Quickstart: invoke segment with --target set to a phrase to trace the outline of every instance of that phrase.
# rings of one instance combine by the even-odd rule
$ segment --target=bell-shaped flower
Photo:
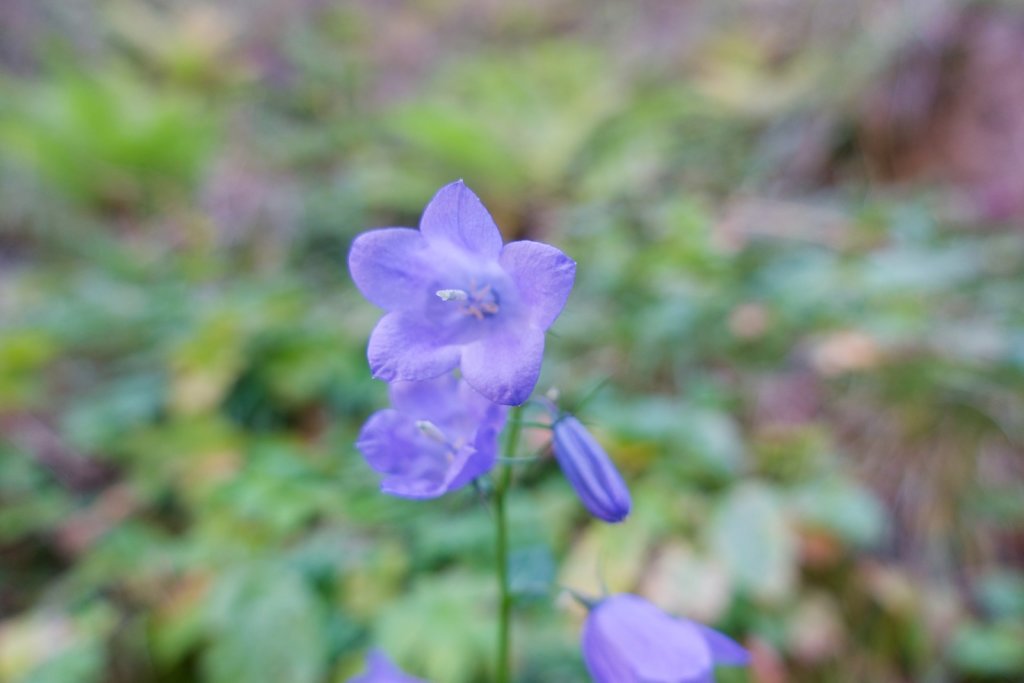
[[[417,678],[404,673],[379,650],[373,650],[368,654],[366,671],[356,677],[349,679],[348,683],[427,683],[423,679]]]
[[[622,477],[603,448],[584,426],[571,414],[556,415],[552,426],[554,454],[563,472],[587,510],[597,518],[610,523],[620,522],[627,517],[631,509],[631,495]]]
[[[539,377],[544,347],[544,334],[563,309],[575,278],[575,262],[553,246],[531,241],[518,241],[504,244],[497,226],[477,196],[459,180],[442,188],[425,208],[418,230],[407,228],[383,228],[362,233],[353,241],[348,260],[350,273],[357,287],[368,300],[387,311],[370,335],[367,357],[374,377],[390,382],[427,379],[443,375],[458,367],[466,381],[483,396],[497,403],[516,406],[528,399]]]
[[[582,637],[582,654],[589,672],[596,683],[713,683],[715,665],[744,666],[750,660],[747,651],[727,636],[698,623],[668,615],[647,601],[635,595],[621,594],[601,600],[591,610],[584,625]]]
[[[389,387],[391,408],[374,413],[363,427],[355,444],[370,466],[382,475],[381,491],[396,496],[418,499],[437,497],[461,487],[490,470],[496,461],[498,435],[504,424],[508,408],[489,401],[451,374],[417,382],[394,382]]]

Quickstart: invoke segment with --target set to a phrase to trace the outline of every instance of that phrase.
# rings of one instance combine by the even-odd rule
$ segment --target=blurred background
[[[472,491],[420,503],[384,497],[352,444],[363,419],[386,403],[385,386],[370,379],[363,349],[378,312],[354,291],[344,265],[351,237],[372,226],[413,225],[438,187],[460,176],[484,199],[508,239],[530,237],[556,244],[579,262],[577,286],[550,339],[541,390],[555,385],[596,432],[632,486],[636,511],[625,526],[590,521],[550,459],[521,470],[512,506],[519,681],[585,682],[578,646],[580,614],[557,595],[557,585],[642,593],[664,609],[710,623],[742,639],[755,652],[751,671],[721,672],[718,681],[855,683],[1024,681],[1024,4],[922,0],[463,0],[331,2],[327,0],[3,0],[0,21],[0,680],[14,683],[341,682],[360,668],[364,651],[376,643],[410,671],[438,683],[487,682],[493,653],[492,518]]]

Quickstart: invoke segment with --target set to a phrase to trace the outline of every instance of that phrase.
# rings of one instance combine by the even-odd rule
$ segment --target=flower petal
[[[418,419],[428,420],[440,426],[465,409],[459,401],[459,382],[454,374],[448,373],[435,378],[419,381],[394,381],[389,386],[389,397],[391,406],[400,412]]]
[[[434,276],[427,242],[418,231],[408,228],[385,228],[365,232],[357,236],[353,242],[348,255],[349,272],[358,289],[369,301],[386,310],[421,307],[426,298],[434,293],[430,289],[430,281]]]
[[[478,475],[472,474],[481,469],[475,459],[476,451],[470,447],[464,447],[450,455],[451,461],[446,460],[448,456],[441,454],[438,460],[422,461],[410,467],[407,471],[384,477],[381,483],[381,491],[387,494],[412,499],[426,499],[439,497],[466,484]]]
[[[620,653],[613,644],[605,642],[599,628],[595,627],[594,622],[589,618],[584,625],[581,641],[582,654],[587,670],[596,683],[635,683],[638,679],[630,668],[627,661],[621,657]]]
[[[491,401],[505,405],[519,405],[528,399],[539,378],[544,348],[544,333],[537,328],[527,325],[522,327],[509,326],[464,346],[462,350],[461,367],[464,379],[475,390]]]
[[[395,311],[384,315],[371,334],[367,354],[372,376],[390,382],[398,380],[421,380],[436,377],[452,370],[459,364],[460,351],[458,346],[446,343],[447,335],[442,333],[432,324],[410,313]]]
[[[458,391],[459,401],[464,408],[466,419],[473,429],[484,428],[491,428],[496,432],[500,432],[504,426],[508,410],[507,406],[494,403],[486,398],[470,386],[465,380],[459,383]]]
[[[390,408],[373,413],[361,429],[356,444],[357,449],[362,453],[370,466],[380,472],[387,472],[393,469],[397,461],[404,457],[406,444],[395,436],[406,419],[397,411]]]
[[[466,446],[459,449],[454,456],[449,468],[447,477],[444,483],[444,492],[454,491],[465,486],[475,479],[489,472],[493,467],[496,461],[496,455],[497,433],[491,431],[486,435],[490,442],[490,449],[483,451],[478,451],[472,446]]]
[[[420,230],[429,242],[447,242],[471,253],[490,259],[496,259],[501,251],[502,245],[502,236],[494,221],[480,200],[460,179],[442,188],[425,208],[420,224]]]
[[[421,440],[425,438],[416,427],[414,420],[393,409],[384,409],[374,413],[363,426],[356,442],[356,446],[370,466],[378,472],[388,474],[399,471],[412,460],[416,459],[418,451],[422,445]]]
[[[663,681],[696,683],[707,680],[712,669],[711,653],[700,631],[689,623],[669,616],[647,601],[634,595],[623,594],[607,598],[595,607],[588,616],[587,627],[599,633],[601,639],[614,654],[609,653],[607,657],[630,672],[636,681]]]
[[[441,496],[449,490],[448,484],[455,474],[450,472],[450,466],[447,458],[448,450],[445,446],[430,439],[419,430],[414,419],[393,409],[385,409],[372,414],[360,432],[356,446],[372,469],[385,475],[380,488],[385,493],[408,498],[431,498]]]
[[[500,265],[512,278],[518,290],[522,303],[534,325],[543,330],[547,329],[559,315],[565,304],[574,283],[576,268],[576,263],[557,248],[543,243],[525,240],[508,243],[502,250],[499,260]]]
[[[695,624],[700,630],[712,653],[715,665],[738,666],[745,666],[749,664],[750,658],[748,651],[731,638],[709,627],[699,624]]]
[[[494,466],[497,460],[498,436],[504,423],[504,415],[505,407],[492,404],[492,407],[481,426],[476,432],[470,455],[459,471],[453,471],[448,487],[450,491],[460,488],[476,478],[488,473]],[[500,414],[500,419],[496,418]]]

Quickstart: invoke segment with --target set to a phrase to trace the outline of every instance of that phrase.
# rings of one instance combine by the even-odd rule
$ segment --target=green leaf
[[[689,404],[673,399],[658,397],[625,399],[620,397],[617,401],[605,400],[594,404],[595,422],[635,441],[657,441],[671,448],[674,464],[694,468],[720,476],[736,472],[742,464],[744,457],[744,445],[736,422],[726,413]]]
[[[225,574],[215,589],[207,615],[212,641],[202,660],[204,674],[211,683],[234,683],[238,681],[249,683],[315,683],[321,680],[326,668],[325,620],[320,605],[308,587],[297,574],[276,563],[253,566]]]
[[[97,683],[101,681],[105,663],[105,655],[102,642],[81,642],[70,647],[48,660],[23,678],[18,679],[15,683]]]
[[[7,145],[15,157],[29,164],[56,187],[84,204],[94,207],[147,203],[158,195],[179,193],[191,189],[216,139],[214,118],[198,101],[182,93],[161,90],[128,70],[110,70],[85,77],[70,68],[66,75],[23,85],[3,95],[15,104],[9,115],[0,121],[0,140]]]
[[[797,567],[797,541],[786,517],[783,506],[775,492],[760,483],[746,483],[734,488],[721,503],[711,523],[710,539],[714,552],[725,564],[731,576],[737,585],[750,591],[757,597],[769,601],[776,601],[788,596],[795,587]]]
[[[975,588],[978,599],[988,614],[996,618],[1011,618],[1024,619],[1024,572],[1007,570],[993,571],[982,576],[978,579]]]
[[[35,403],[43,394],[42,370],[57,353],[58,347],[54,340],[41,330],[7,330],[0,338],[0,409],[18,408]]]
[[[818,526],[834,533],[843,540],[857,547],[867,547],[875,545],[882,541],[887,531],[887,519],[885,507],[870,490],[853,481],[834,478],[826,481],[814,481],[793,492],[794,509],[803,522]]]
[[[493,609],[495,602],[495,589],[490,580],[463,573],[450,574],[420,579],[402,601],[393,603],[377,621],[376,642],[397,661],[408,666],[408,670],[428,680],[450,683],[466,683],[479,680],[492,680],[485,673],[491,665],[494,644]]]
[[[1024,627],[1019,623],[1008,621],[990,625],[973,623],[962,626],[954,636],[950,649],[950,657],[955,667],[963,673],[980,676],[1019,676],[1024,674],[1024,650],[1021,646],[1024,641]]]
[[[156,417],[163,403],[165,386],[163,377],[157,374],[136,374],[102,385],[71,406],[64,416],[62,430],[73,444],[87,452],[98,452],[114,447],[129,429],[144,425]]]

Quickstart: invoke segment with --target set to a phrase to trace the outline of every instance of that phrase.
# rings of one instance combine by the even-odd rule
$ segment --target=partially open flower
[[[647,601],[635,595],[621,594],[604,599],[591,609],[584,626],[582,637],[582,653],[589,672],[596,683],[714,683],[713,669],[717,665],[744,666],[750,661],[747,651],[727,636],[698,623],[668,615]]]
[[[389,386],[392,408],[375,412],[362,428],[356,445],[370,466],[382,475],[381,490],[391,495],[417,499],[437,497],[461,487],[490,470],[496,461],[498,435],[504,424],[508,408],[490,402],[453,375],[445,376],[419,382],[395,382]]]
[[[631,510],[631,496],[623,479],[605,451],[584,426],[571,414],[556,415],[553,425],[553,447],[555,456],[563,472],[583,504],[592,515],[607,522],[614,523],[624,520]]]
[[[503,245],[501,233],[478,197],[459,180],[442,188],[424,210],[419,229],[385,228],[362,233],[353,241],[348,260],[350,273],[357,287],[369,300],[387,311],[370,335],[368,358],[373,375],[388,382],[430,379],[459,368],[470,386],[497,404],[519,405],[529,398],[540,374],[545,333],[563,308],[575,278],[575,262],[553,246],[531,241],[518,241]]]
[[[407,675],[396,666],[379,650],[372,650],[367,657],[367,670],[362,674],[350,679],[347,683],[426,683],[424,680]]]

